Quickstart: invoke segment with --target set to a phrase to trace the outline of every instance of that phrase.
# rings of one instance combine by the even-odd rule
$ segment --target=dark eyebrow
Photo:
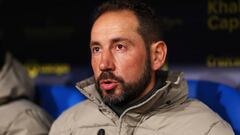
[[[129,39],[125,38],[115,38],[111,40],[112,45],[113,44],[121,41],[125,41],[131,43],[132,45],[132,43]]]
[[[90,47],[94,45],[99,45],[101,44],[97,41],[91,41],[90,43]]]
[[[114,38],[111,40],[111,44],[118,43],[116,42],[124,41],[128,42],[132,44],[132,43],[129,39],[125,38]],[[96,41],[91,41],[90,43],[90,47],[96,45],[101,45],[100,42]]]

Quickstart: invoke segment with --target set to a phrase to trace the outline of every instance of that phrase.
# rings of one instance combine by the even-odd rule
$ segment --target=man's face
[[[150,89],[153,87],[152,78],[152,73],[151,68],[150,59],[145,47],[144,41],[140,34],[137,31],[138,26],[138,22],[136,16],[132,12],[128,11],[118,11],[114,12],[108,12],[100,16],[96,21],[93,26],[91,33],[91,41],[90,46],[92,54],[91,62],[96,82],[96,86],[100,93],[103,98],[104,102],[114,104],[119,104],[129,102],[140,97],[145,93],[146,89]]]

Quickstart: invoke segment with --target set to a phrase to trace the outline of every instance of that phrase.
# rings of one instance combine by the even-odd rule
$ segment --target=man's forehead
[[[132,12],[127,11],[123,11],[119,12],[109,12],[104,14],[98,18],[93,26],[91,33],[91,43],[92,41],[103,42],[110,42],[114,39],[127,39],[131,40],[135,38],[136,37],[140,36],[137,30],[138,26],[138,22],[135,16]]]

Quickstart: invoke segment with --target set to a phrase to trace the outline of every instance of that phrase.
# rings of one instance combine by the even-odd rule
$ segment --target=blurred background
[[[86,1],[66,0],[0,0],[0,34],[1,44],[7,49],[26,66],[31,76],[37,84],[56,84],[73,85],[78,81],[92,75],[90,63],[90,53],[89,46],[91,22],[92,15],[97,5],[105,0],[90,0]],[[236,0],[219,0],[189,1],[167,0],[163,1],[155,0],[148,0],[147,2],[157,9],[157,14],[161,17],[163,34],[168,48],[168,55],[166,64],[164,68],[167,69],[184,71],[186,79],[206,80],[223,83],[235,88],[240,89],[240,21],[240,1]]]

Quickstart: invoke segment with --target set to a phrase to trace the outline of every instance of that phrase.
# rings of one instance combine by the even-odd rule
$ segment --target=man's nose
[[[109,51],[104,51],[103,53],[102,51],[101,60],[99,66],[100,70],[103,71],[113,71],[115,69],[114,58],[111,52]]]

